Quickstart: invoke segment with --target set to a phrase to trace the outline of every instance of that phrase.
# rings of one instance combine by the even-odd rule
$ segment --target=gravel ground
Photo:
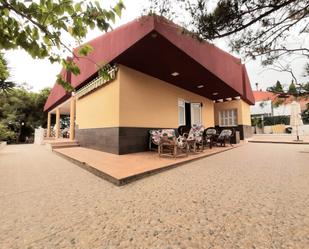
[[[92,248],[228,248],[308,248],[309,242],[309,145],[247,144],[247,145],[158,174],[121,187],[114,186],[52,153],[41,146],[31,145],[8,146],[0,151],[0,249],[22,248]]]

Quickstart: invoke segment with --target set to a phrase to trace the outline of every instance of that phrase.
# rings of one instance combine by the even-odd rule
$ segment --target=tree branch
[[[243,30],[257,22],[274,12],[275,12],[284,7],[294,2],[296,0],[290,0],[286,2],[285,2],[280,5],[274,5],[272,9],[268,11],[265,12],[258,17],[252,20],[238,28],[234,29],[231,31],[212,37],[210,38],[213,39],[222,38],[238,32]]]

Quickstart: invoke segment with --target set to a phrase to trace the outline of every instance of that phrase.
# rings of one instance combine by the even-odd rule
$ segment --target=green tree
[[[277,81],[275,85],[271,87],[267,88],[267,92],[268,91],[276,93],[284,93],[284,91],[281,83],[279,82],[281,81]]]
[[[2,53],[0,53],[0,93],[4,93],[7,94],[13,88],[15,84],[11,81],[8,80],[9,76],[10,76],[7,64],[7,62],[4,57]]]
[[[8,127],[1,123],[0,124],[0,141],[14,141],[16,138],[16,133],[8,128]]]
[[[295,85],[293,81],[292,81],[290,85],[289,86],[288,92],[287,93],[291,95],[296,96],[298,95],[298,92]]]
[[[52,62],[61,62],[65,68],[75,74],[79,74],[79,69],[71,60],[67,61],[62,55],[65,50],[70,51],[73,57],[85,56],[92,51],[89,45],[82,46],[79,51],[75,52],[70,44],[64,43],[65,37],[71,37],[75,43],[80,43],[86,36],[88,29],[92,29],[96,27],[103,31],[108,31],[111,27],[111,23],[115,21],[116,16],[120,17],[124,6],[121,0],[118,1],[114,6],[107,9],[102,7],[98,1],[95,2],[84,0],[75,1],[71,0],[50,0],[30,1],[8,0],[0,0],[0,51],[20,48],[26,51],[34,58],[47,58]],[[69,85],[62,79],[58,76],[58,83],[63,84],[66,89],[71,90]]]
[[[46,115],[43,111],[43,107],[50,92],[50,88],[43,89],[39,93],[31,92],[25,85],[21,85],[14,88],[4,97],[4,93],[0,94],[0,122],[2,129],[2,134],[8,134],[6,135],[2,135],[2,140],[5,136],[11,142],[22,142],[26,139],[24,138],[33,136],[34,129],[40,126],[46,127]],[[15,134],[12,137],[12,131]]]

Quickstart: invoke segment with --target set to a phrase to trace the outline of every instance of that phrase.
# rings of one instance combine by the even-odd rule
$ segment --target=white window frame
[[[191,104],[190,102],[191,116],[191,125],[195,124],[195,122],[193,121],[195,121],[194,112],[193,110],[195,105],[198,106],[199,110],[199,123],[198,123],[195,125],[199,125],[202,124],[202,107],[201,103],[197,103],[193,102]]]
[[[184,99],[180,99],[179,97],[178,102],[178,107],[177,105],[178,111],[178,122],[179,126],[184,125],[186,125],[186,114],[185,105],[186,101]],[[183,112],[183,123],[181,123],[180,116],[180,107],[182,107],[184,111]]]
[[[238,119],[237,114],[238,116],[238,110],[236,109],[225,109],[220,111],[219,110],[218,116],[219,114],[219,126],[221,127],[225,127],[238,126]]]

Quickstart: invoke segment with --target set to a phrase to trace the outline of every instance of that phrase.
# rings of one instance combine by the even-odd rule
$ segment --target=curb
[[[305,145],[309,145],[309,142],[300,142],[294,141],[296,142],[292,141],[262,141],[264,140],[258,141],[250,141],[250,140],[247,142],[252,143],[264,143],[279,144],[290,144]]]

